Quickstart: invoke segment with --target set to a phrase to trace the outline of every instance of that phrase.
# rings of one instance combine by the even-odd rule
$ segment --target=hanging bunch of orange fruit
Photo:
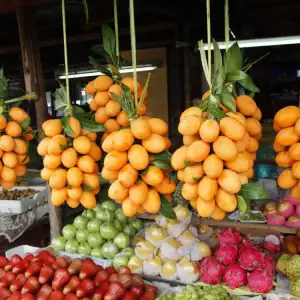
[[[95,196],[100,190],[100,180],[97,174],[99,171],[97,162],[101,159],[102,153],[101,149],[97,144],[97,133],[83,128],[82,123],[86,125],[86,121],[83,121],[73,116],[57,119],[46,120],[42,125],[45,136],[40,142],[37,149],[39,155],[43,157],[43,163],[44,167],[41,172],[41,177],[48,182],[52,190],[51,199],[52,204],[56,206],[62,205],[65,201],[72,208],[77,208],[79,204],[88,209],[92,209],[96,204],[96,200]]]
[[[0,184],[2,188],[8,190],[14,187],[17,181],[24,176],[27,170],[26,166],[30,160],[28,154],[28,142],[34,138],[30,124],[30,117],[24,110],[18,107],[12,107],[7,114],[5,113],[0,114],[0,128],[1,132],[0,141],[0,177]]]
[[[300,142],[299,144],[300,136],[300,108],[296,106],[287,106],[277,112],[274,118],[274,130],[278,132],[273,145],[274,150],[278,153],[275,160],[279,167],[286,168],[278,178],[278,186],[284,189],[291,189],[290,193],[293,198],[300,199]]]
[[[215,73],[213,83],[210,90],[203,95],[202,99],[198,105],[188,108],[181,114],[178,129],[179,133],[183,135],[183,146],[176,150],[172,157],[171,163],[173,168],[177,171],[177,178],[184,183],[182,187],[182,195],[197,211],[201,217],[210,217],[216,220],[223,220],[227,214],[236,210],[238,203],[238,195],[242,188],[254,174],[253,167],[259,145],[258,141],[262,134],[262,128],[260,123],[261,113],[255,102],[250,96],[244,95],[237,96],[236,99],[232,96],[234,88],[233,74],[237,82],[240,75],[244,79],[248,75],[242,71],[236,71],[230,64],[229,58],[236,60],[240,52],[237,44],[234,44],[225,55],[223,66],[221,55],[219,55],[219,66]],[[219,50],[215,43],[215,52]],[[253,85],[247,88],[257,88]],[[242,78],[239,83],[243,83]],[[235,68],[237,64],[233,64]]]
[[[164,169],[170,169],[170,153],[166,152],[170,148],[171,143],[167,136],[168,130],[168,126],[165,121],[158,118],[151,118],[144,115],[146,108],[144,101],[147,94],[147,84],[143,89],[141,84],[137,82],[138,99],[134,100],[134,80],[130,77],[126,77],[118,83],[113,84],[111,79],[110,86],[106,86],[108,95],[112,98],[110,101],[116,103],[115,107],[119,107],[111,117],[116,117],[116,119],[108,119],[115,121],[118,126],[113,128],[104,123],[107,131],[102,138],[102,150],[107,153],[104,159],[104,165],[101,174],[104,179],[111,181],[108,193],[109,198],[117,202],[122,204],[123,213],[127,216],[132,216],[138,213],[146,212],[154,214],[159,213],[161,206],[161,195],[169,195],[175,190],[176,186],[174,181],[165,174]],[[100,76],[94,82],[109,81],[107,76]],[[97,122],[97,111],[94,118]],[[99,92],[99,89],[94,98],[94,100]],[[107,103],[104,110],[107,111]]]

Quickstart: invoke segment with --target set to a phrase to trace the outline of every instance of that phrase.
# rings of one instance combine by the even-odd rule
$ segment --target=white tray
[[[16,189],[20,190],[29,189],[33,189],[37,191],[35,195],[18,200],[0,200],[0,213],[6,213],[19,214],[38,206],[42,205],[47,202],[47,190],[46,186],[27,186],[25,187],[17,186],[13,188]],[[2,191],[2,189],[0,186],[0,191]]]

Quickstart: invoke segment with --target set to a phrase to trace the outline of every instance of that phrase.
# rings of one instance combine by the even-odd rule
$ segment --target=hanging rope
[[[207,30],[208,48],[208,72],[209,86],[211,89],[211,84],[212,68],[212,64],[211,47],[211,30],[210,13],[210,0],[206,0],[207,16]]]
[[[229,0],[225,0],[225,17],[224,15],[225,19],[225,43],[226,51],[228,50],[229,46],[230,31],[229,24]]]
[[[72,108],[70,98],[69,78],[68,60],[67,47],[67,42],[66,25],[66,21],[65,4],[65,0],[62,0],[62,11],[63,29],[63,33],[64,51],[64,61],[65,67],[66,85],[66,96],[67,104],[65,110],[65,112],[70,111]]]
[[[138,109],[138,104],[137,85],[137,72],[136,68],[137,68],[136,49],[136,40],[135,25],[134,6],[134,0],[130,0],[130,5],[129,9],[130,13],[130,26],[131,42],[132,60],[133,72],[134,90],[134,94],[135,104]]]
[[[116,54],[118,58],[117,57],[118,68],[119,66],[120,57],[119,48],[119,36],[118,19],[118,11],[117,0],[114,0],[114,23],[115,31],[116,47]]]

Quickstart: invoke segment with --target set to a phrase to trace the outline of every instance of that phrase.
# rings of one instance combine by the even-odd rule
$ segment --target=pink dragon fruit
[[[229,265],[225,268],[224,275],[223,281],[224,279],[224,281],[227,286],[233,289],[238,288],[242,286],[246,283],[247,279],[247,272],[240,266],[236,263],[234,263]]]
[[[280,252],[281,242],[281,238],[278,236],[274,234],[268,234],[264,239],[263,247],[267,250],[268,250],[270,254],[275,254],[279,252]]]
[[[272,276],[268,274],[267,273],[266,271],[261,269],[257,269],[252,272],[248,275],[248,285],[249,289],[253,292],[266,294],[272,290],[273,284]]]
[[[246,236],[242,236],[241,241],[241,246],[246,246],[250,247],[248,246],[253,246],[253,242]]]
[[[221,245],[217,250],[215,254],[217,259],[224,264],[227,265],[234,263],[237,259],[238,255],[238,247],[235,245]]]
[[[265,270],[268,275],[273,276],[275,273],[275,262],[272,256],[265,254],[264,253],[263,260],[263,267],[262,265],[263,270]]]
[[[244,246],[240,248],[239,255],[239,260],[241,267],[247,270],[251,271],[262,267],[263,261],[263,256],[259,249],[252,247],[250,247]]]
[[[225,245],[238,245],[241,241],[241,237],[239,233],[239,232],[234,229],[228,228],[226,228],[222,230],[218,237],[219,244],[220,246]]]
[[[224,271],[224,267],[216,258],[212,257],[204,257],[206,258],[202,259],[199,265],[199,272],[200,276],[199,276],[201,281],[208,284],[214,284],[212,285],[221,284]]]

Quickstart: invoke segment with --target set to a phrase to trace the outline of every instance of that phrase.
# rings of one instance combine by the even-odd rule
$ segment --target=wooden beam
[[[151,25],[139,26],[137,27],[136,32],[138,34],[142,34],[162,30],[170,30],[174,28],[174,26],[172,23],[164,22],[163,23],[159,23]],[[68,44],[73,43],[78,43],[93,40],[101,42],[101,35],[100,31],[92,33],[86,33],[68,37]],[[39,43],[39,48],[44,48],[51,47],[63,44],[63,37],[58,37],[60,38],[55,38],[47,40],[41,41]],[[0,54],[15,53],[21,50],[18,45],[10,45],[6,46],[0,46]],[[120,35],[124,36],[129,34],[130,30],[129,28],[120,29]]]
[[[10,1],[6,0],[0,2],[6,2],[4,3],[0,3],[0,13],[6,13],[14,11],[18,8],[23,7],[29,6],[33,6],[45,4],[50,3],[55,1],[53,0],[9,0]]]
[[[24,79],[26,92],[37,92],[38,99],[35,102],[35,106],[37,123],[37,127],[40,133],[42,132],[42,123],[48,118],[47,111],[47,107],[43,73],[41,62],[35,22],[35,12],[29,8],[17,8],[17,16],[21,49],[23,64]],[[49,204],[50,226],[51,238],[52,238],[60,234],[61,228],[61,212],[60,208],[53,207],[50,201],[50,189],[48,186],[48,200]]]

